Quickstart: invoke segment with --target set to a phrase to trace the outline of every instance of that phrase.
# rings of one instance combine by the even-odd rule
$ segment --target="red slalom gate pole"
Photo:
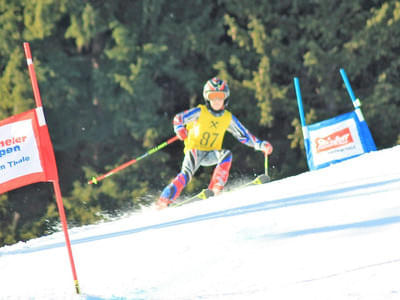
[[[55,191],[57,205],[61,221],[64,234],[71,267],[74,283],[76,293],[80,295],[80,289],[76,270],[70,241],[68,231],[67,221],[63,204],[62,197],[60,189],[59,184],[58,182],[53,182],[53,186]]]
[[[63,230],[69,258],[71,266],[74,283],[76,293],[80,295],[80,289],[79,285],[73,256],[72,251],[71,244],[68,232],[68,227],[60,188],[59,183],[58,174],[55,181],[54,179],[48,181],[52,181],[56,197],[56,201]],[[42,103],[36,76],[29,44],[25,42],[24,44],[23,44],[29,72],[35,100],[37,108],[42,109]],[[50,159],[49,157],[46,159]]]
[[[34,68],[32,57],[30,49],[29,43],[26,42],[22,45],[24,45],[25,56],[26,56],[29,73],[30,77],[35,100],[37,108],[38,107],[42,107],[42,103],[38,86],[36,75]]]
[[[123,164],[108,172],[103,175],[96,177],[92,177],[92,179],[87,183],[90,184],[96,184],[100,181],[120,171],[142,159],[149,155],[150,155],[160,150],[170,144],[178,140],[178,136],[175,136],[157,146],[151,149],[144,154]]]

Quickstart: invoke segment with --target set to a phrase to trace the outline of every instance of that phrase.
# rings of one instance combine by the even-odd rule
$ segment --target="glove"
[[[185,127],[181,127],[181,128],[175,130],[175,132],[179,139],[183,141],[184,140],[187,138],[187,129]]]
[[[260,150],[264,152],[266,156],[267,155],[270,155],[272,153],[273,149],[272,145],[267,141],[263,141],[260,146]]]

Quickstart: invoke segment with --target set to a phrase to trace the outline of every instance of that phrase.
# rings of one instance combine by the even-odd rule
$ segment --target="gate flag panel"
[[[367,124],[364,118],[360,107],[362,102],[356,99],[352,90],[345,71],[341,68],[340,72],[355,109],[354,111],[340,115],[336,117],[316,123],[308,125],[305,122],[300,86],[298,78],[294,78],[294,82],[302,128],[307,161],[310,170],[326,167],[332,164],[355,157],[368,152],[377,150],[375,144]]]
[[[44,119],[42,108],[36,108],[0,121],[0,194],[27,185],[37,182],[46,181],[56,181],[58,177],[52,146],[46,125]]]

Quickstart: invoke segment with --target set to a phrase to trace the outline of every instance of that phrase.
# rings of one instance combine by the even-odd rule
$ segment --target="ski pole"
[[[265,157],[265,162],[264,167],[265,165],[265,175],[269,177],[268,172],[268,155],[265,151],[264,153]]]
[[[268,159],[269,155],[265,152],[264,151],[265,159],[264,166],[265,172],[264,176],[265,175],[264,179],[266,183],[267,182],[271,181],[271,176],[270,178],[268,170],[269,168],[268,164],[269,166]]]
[[[264,153],[265,159],[264,165],[265,169],[264,174],[258,176],[253,182],[253,183],[260,184],[267,183],[271,181],[271,179],[269,175],[268,174],[268,155],[265,151]]]
[[[265,157],[265,161],[264,163],[265,169],[264,174],[262,174],[256,177],[250,184],[262,184],[270,182],[271,180],[270,176],[268,174],[268,155],[267,153],[263,151]]]
[[[152,154],[162,149],[168,145],[178,140],[178,136],[175,136],[155,147],[151,149],[144,154],[123,164],[116,168],[108,172],[103,175],[96,177],[92,177],[92,179],[87,183],[90,184],[96,184],[100,181],[116,173],[129,166],[146,157],[147,156]]]

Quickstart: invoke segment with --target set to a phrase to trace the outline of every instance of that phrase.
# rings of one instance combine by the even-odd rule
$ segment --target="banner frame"
[[[349,94],[351,100],[354,107],[354,110],[350,112],[342,115],[354,113],[355,115],[357,128],[360,136],[360,140],[365,154],[366,153],[376,150],[376,146],[368,126],[365,120],[361,110],[361,101],[357,98],[355,96],[348,79],[344,69],[340,69],[340,73],[345,84],[347,90]],[[295,90],[299,112],[302,130],[304,141],[304,145],[306,154],[307,164],[310,170],[322,168],[341,161],[353,158],[359,155],[350,156],[343,159],[330,161],[331,162],[316,166],[313,161],[312,153],[311,148],[312,143],[310,139],[310,128],[326,121],[332,120],[341,116],[334,117],[330,119],[318,122],[307,126],[304,111],[303,104],[300,87],[299,79],[296,77],[294,77],[294,82]]]

